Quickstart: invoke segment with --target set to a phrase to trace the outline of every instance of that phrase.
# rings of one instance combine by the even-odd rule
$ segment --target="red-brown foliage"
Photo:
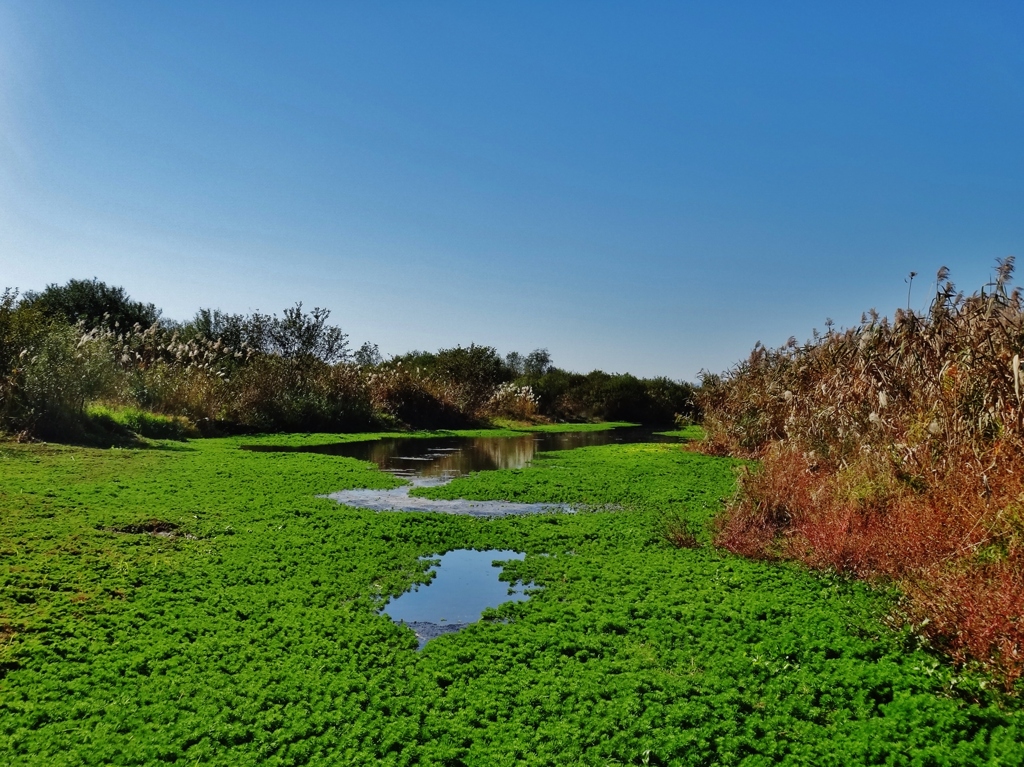
[[[1008,683],[1012,683],[1021,676],[1021,670],[1024,665],[1024,632],[1020,624],[1020,617],[1024,612],[1024,563],[1019,555],[1008,559],[958,570],[945,569],[934,573],[923,572],[919,578],[904,584],[904,588],[911,597],[916,619],[923,624],[926,620],[926,630],[934,643],[958,661],[977,659],[987,664]]]
[[[926,315],[899,311],[892,323],[873,314],[855,329],[818,336],[802,347],[793,342],[779,350],[756,349],[749,360],[725,377],[707,377],[703,394],[709,450],[761,458],[761,466],[741,477],[741,491],[719,523],[717,544],[745,556],[799,560],[807,565],[897,583],[908,597],[911,615],[934,644],[962,662],[972,659],[986,664],[1011,687],[1024,671],[1024,394],[1024,307],[1018,292],[1006,292],[1013,260],[1001,262],[996,283],[965,299],[946,282]]]

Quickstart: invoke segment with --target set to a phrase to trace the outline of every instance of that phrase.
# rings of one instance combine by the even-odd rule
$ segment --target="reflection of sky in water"
[[[379,490],[361,489],[340,491],[324,496],[347,506],[378,511],[437,512],[483,517],[501,517],[509,515],[537,513],[548,511],[571,511],[569,504],[545,503],[519,503],[500,501],[445,500],[410,497],[408,494],[411,487],[409,485],[389,490]]]
[[[381,611],[396,622],[408,624],[419,637],[421,649],[427,640],[477,621],[485,609],[498,606],[504,602],[526,600],[522,585],[498,580],[501,569],[492,565],[493,561],[522,560],[525,555],[511,550],[478,551],[462,549],[449,552],[440,557],[435,576],[429,584],[416,587],[389,602]]]

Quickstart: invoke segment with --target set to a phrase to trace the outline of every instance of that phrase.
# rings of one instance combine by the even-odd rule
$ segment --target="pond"
[[[658,434],[658,428],[636,426],[585,432],[531,432],[511,437],[447,437],[425,438],[404,437],[365,441],[302,446],[249,445],[242,449],[264,452],[309,452],[354,458],[375,463],[383,470],[407,480],[414,485],[440,484],[456,477],[479,471],[523,468],[539,452],[557,451],[597,445],[660,442],[680,442],[679,438]]]
[[[511,550],[492,550],[482,551],[459,549],[445,553],[437,561],[434,577],[429,584],[417,586],[388,603],[381,611],[394,621],[412,628],[418,639],[420,650],[432,638],[457,631],[479,620],[484,610],[511,601],[524,601],[528,598],[521,583],[514,584],[499,580],[500,562],[523,559],[525,554]]]

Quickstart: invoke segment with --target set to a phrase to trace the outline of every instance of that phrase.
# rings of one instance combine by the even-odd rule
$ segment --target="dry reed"
[[[749,359],[724,376],[705,376],[701,394],[708,440],[705,450],[761,458],[761,467],[741,477],[741,491],[719,523],[717,543],[747,556],[795,559],[812,566],[897,583],[908,597],[909,616],[932,642],[960,662],[981,662],[1012,687],[1024,672],[1024,373],[1024,308],[1019,290],[1009,290],[1014,263],[1009,257],[999,262],[993,282],[968,297],[956,291],[945,268],[939,271],[935,297],[926,313],[898,310],[891,321],[871,312],[854,328],[838,331],[831,326],[802,346],[793,339],[781,349],[755,348]]]

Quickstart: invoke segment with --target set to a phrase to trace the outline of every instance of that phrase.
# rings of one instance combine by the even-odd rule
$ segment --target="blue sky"
[[[183,320],[200,307],[278,312],[296,301],[327,308],[356,345],[373,340],[387,354],[477,342],[506,351],[547,347],[559,366],[695,379],[701,369],[721,372],[745,356],[757,340],[772,346],[807,337],[829,317],[847,326],[872,306],[887,314],[906,302],[906,274],[919,271],[912,302],[924,306],[934,271],[946,264],[962,289],[979,288],[999,256],[1024,255],[1024,3],[247,3],[0,0],[0,284],[25,290],[76,277],[99,277]]]

